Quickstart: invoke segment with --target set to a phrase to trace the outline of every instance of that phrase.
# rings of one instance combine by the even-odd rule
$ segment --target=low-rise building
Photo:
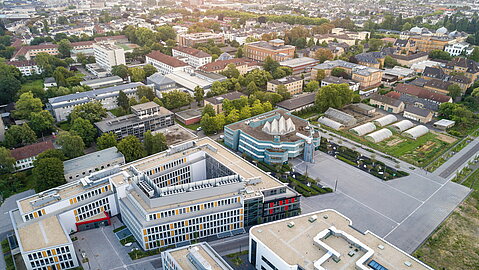
[[[111,76],[109,77],[101,78],[90,80],[88,80],[80,82],[80,85],[85,86],[87,86],[93,89],[103,88],[105,87],[114,86],[119,84],[123,84],[124,82],[122,78],[118,76]]]
[[[183,61],[195,68],[205,65],[211,62],[212,60],[212,56],[205,52],[200,50],[188,47],[174,47],[172,50],[172,56],[180,59],[184,59]]]
[[[202,112],[202,110],[198,108],[196,109],[190,109],[178,112],[175,113],[175,115],[176,119],[185,125],[190,125],[201,122]]]
[[[276,104],[277,107],[280,108],[287,110],[291,112],[299,111],[313,106],[315,105],[316,93],[314,92],[310,92],[312,93],[304,93],[300,95],[287,99]]]
[[[11,61],[7,62],[8,65],[12,65],[19,69],[23,76],[25,76],[38,75],[42,73],[42,69],[37,65],[35,61],[31,60],[25,60],[21,61]]]
[[[164,54],[159,51],[153,51],[146,55],[146,63],[154,66],[157,70],[157,71],[163,75],[172,73],[178,71],[184,71],[189,65],[182,61],[171,56]]]
[[[365,52],[367,53],[362,53],[358,54],[354,57],[358,64],[374,68],[381,69],[384,65],[385,58],[385,54],[381,52]]]
[[[101,134],[111,132],[117,135],[117,139],[120,140],[125,137],[131,135],[138,137],[139,139],[143,139],[144,133],[149,130],[152,132],[175,124],[174,119],[174,114],[165,108],[160,106],[153,102],[142,103],[131,107],[132,114],[96,122],[95,125],[99,130]]]
[[[206,241],[199,243],[174,249],[167,250],[161,253],[162,263],[164,270],[181,270],[200,269],[223,270],[234,270]]]
[[[283,109],[277,109],[266,113],[225,126],[224,139],[225,145],[236,151],[242,152],[255,159],[271,164],[282,164],[287,163],[289,159],[302,156],[303,160],[307,162],[312,162],[314,158],[314,152],[320,144],[320,134],[310,125],[308,121],[295,116]]]
[[[475,82],[479,77],[479,68],[478,64],[474,61],[473,60],[462,57],[457,57],[447,63],[443,68],[444,72],[450,75],[452,74],[450,73],[463,73],[463,76],[467,77],[471,82]]]
[[[250,59],[244,58],[232,58],[234,59],[222,60],[218,60],[205,65],[200,67],[199,69],[208,72],[219,73],[227,69],[228,65],[233,64],[236,68],[239,71],[240,75],[244,75],[248,72],[254,69],[259,68],[260,68],[260,64],[257,62]]]
[[[289,45],[285,45],[284,41],[280,39],[275,39],[268,41],[259,41],[245,44],[244,49],[244,55],[248,58],[258,61],[264,61],[268,56],[277,61],[283,61],[294,58],[295,46]]]
[[[452,56],[469,55],[474,51],[474,47],[469,44],[470,43],[465,42],[461,42],[459,43],[449,44],[445,46],[444,51],[448,53]]]
[[[211,72],[207,72],[200,70],[196,70],[194,71],[189,69],[186,71],[176,71],[172,73],[167,74],[164,76],[175,82],[177,86],[182,88],[187,91],[193,96],[194,95],[194,91],[196,87],[200,87],[205,90],[205,94],[209,92],[209,90],[214,82],[221,82],[227,79],[227,77],[220,74]]]
[[[218,33],[206,32],[202,32],[200,33],[181,34],[177,35],[177,41],[179,45],[179,46],[186,47],[193,47],[197,44],[206,43],[211,40],[218,44],[224,43],[224,38],[223,34]]]
[[[151,85],[154,87],[157,96],[161,97],[163,93],[171,91],[177,89],[177,85],[176,85],[175,81],[172,80],[158,72],[146,78],[148,79],[147,80],[147,85]]]
[[[409,104],[405,107],[405,109],[403,115],[405,118],[413,120],[422,123],[427,123],[431,122],[434,115],[434,113],[430,110]]]
[[[81,156],[73,159],[67,160],[63,162],[64,168],[64,172],[65,178],[68,182],[75,181],[90,175],[95,172],[108,168],[118,166],[125,164],[125,159],[122,153],[118,151],[117,147],[112,147],[105,149]]]
[[[360,84],[359,83],[352,80],[345,79],[340,77],[330,76],[328,76],[321,80],[321,87],[323,87],[332,84],[347,84],[350,90],[351,89],[353,91],[358,91],[360,86]]]
[[[282,66],[291,68],[293,72],[292,74],[294,75],[298,75],[304,73],[309,73],[311,72],[311,68],[319,63],[319,60],[313,58],[307,57],[301,57],[299,58],[295,58],[287,60],[280,62],[281,67]]]
[[[381,109],[391,113],[400,113],[404,111],[405,105],[403,101],[386,96],[377,94],[373,94],[370,99],[370,104],[375,106]]]
[[[249,260],[255,269],[316,269],[320,270],[359,269],[363,270],[370,269],[380,270],[391,269],[403,269],[408,268],[418,270],[434,270],[432,268],[371,232],[362,233],[355,228],[350,219],[334,210],[324,210],[252,227],[249,233]]]
[[[136,91],[139,86],[144,86],[144,84],[139,82],[125,84],[104,88],[57,97],[48,99],[47,108],[53,115],[58,122],[67,120],[68,116],[75,107],[79,105],[95,101],[100,102],[105,109],[110,110],[114,109],[118,107],[117,100],[120,91],[124,92],[129,98],[136,97]]]
[[[403,66],[410,67],[418,63],[426,61],[428,58],[428,53],[426,52],[419,52],[417,53],[405,55],[399,54],[389,54],[392,58],[396,60],[399,64]]]
[[[125,65],[126,63],[125,57],[125,53],[124,49],[118,46],[113,43],[105,42],[95,43],[93,46],[94,55],[96,63],[102,68],[109,72],[110,72],[113,66],[120,65]]]
[[[297,76],[288,76],[283,78],[270,81],[267,84],[267,91],[276,92],[278,87],[278,86],[282,85],[286,87],[287,91],[292,95],[294,95],[302,93],[303,89],[303,85],[304,81],[301,77]]]
[[[210,105],[214,108],[215,112],[218,114],[223,112],[222,108],[223,106],[223,101],[226,99],[231,101],[234,100],[239,99],[244,96],[244,97],[248,97],[241,92],[235,91],[234,92],[230,92],[222,95],[212,97],[204,99],[204,104],[205,106],[209,104]]]
[[[32,144],[17,148],[11,150],[11,156],[16,159],[15,166],[16,171],[26,170],[34,167],[33,163],[38,155],[45,151],[50,149],[54,149],[53,141],[49,140],[50,141],[46,141]]]

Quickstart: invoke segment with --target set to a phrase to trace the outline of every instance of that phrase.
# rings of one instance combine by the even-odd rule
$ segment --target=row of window
[[[160,188],[168,186],[172,186],[185,183],[190,183],[191,179],[190,166],[187,166],[171,172],[152,179],[153,182]]]
[[[42,252],[37,252],[29,254],[28,253],[28,257],[30,261],[48,257],[53,256],[53,254],[51,250],[46,250],[44,255]],[[63,246],[65,247],[60,247],[55,249],[56,254],[54,255],[58,255],[68,253],[70,252],[70,250],[68,246]]]
[[[210,203],[199,204],[191,206],[165,211],[159,213],[151,214],[149,216],[149,220],[154,220],[156,219],[168,217],[176,215],[180,215],[186,213],[193,212],[197,212],[201,210],[207,209],[220,206],[228,205],[241,202],[240,201],[240,197],[236,197],[234,198],[230,198],[209,202]]]
[[[82,213],[77,215],[77,222],[99,214],[102,212],[106,211],[110,211],[110,206],[107,198],[106,198],[96,202],[81,208],[84,208]],[[104,208],[102,210],[101,206],[102,207]],[[85,208],[87,206],[89,207]]]
[[[67,263],[69,261],[67,260],[72,260],[72,256],[69,252],[68,254],[59,255],[57,261],[55,261],[54,257],[44,258],[46,259],[41,259],[33,261],[30,261],[30,265],[34,268],[42,266],[46,266],[54,264],[58,262],[63,262]]]
[[[155,168],[149,170],[144,173],[148,176],[149,176],[153,175],[165,170],[178,166],[186,162],[186,158],[181,158],[161,165]]]
[[[76,198],[78,202],[85,200],[94,196],[96,196],[102,193],[107,192],[110,188],[110,186],[108,185],[101,187],[90,191],[90,192],[77,196]]]

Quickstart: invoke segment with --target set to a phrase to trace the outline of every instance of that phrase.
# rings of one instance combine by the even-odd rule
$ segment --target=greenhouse
[[[376,126],[373,123],[369,122],[351,129],[349,130],[353,133],[359,136],[363,136],[376,130]]]
[[[402,133],[404,136],[412,139],[416,139],[428,133],[429,131],[429,130],[426,126],[422,125],[419,125],[406,131]]]
[[[344,125],[340,123],[330,119],[326,117],[320,117],[318,120],[319,123],[323,125],[327,126],[334,129],[335,130],[339,130],[339,129],[344,127]]]
[[[390,126],[393,128],[397,131],[400,132],[402,132],[409,129],[413,127],[415,125],[409,120],[402,120]]]
[[[375,120],[374,119],[375,124],[381,127],[388,125],[397,121],[397,117],[391,114],[389,114]]]
[[[393,135],[392,131],[386,128],[380,129],[382,130],[377,131],[365,136],[365,139],[375,143],[378,143],[384,140],[389,138]]]

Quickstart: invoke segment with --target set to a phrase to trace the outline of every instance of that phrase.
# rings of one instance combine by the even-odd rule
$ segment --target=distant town
[[[479,0],[340,0],[335,2],[320,0],[228,0],[112,0],[0,0],[0,239],[2,250],[0,269],[15,270],[135,270],[293,270],[356,269],[479,270],[479,80]]]

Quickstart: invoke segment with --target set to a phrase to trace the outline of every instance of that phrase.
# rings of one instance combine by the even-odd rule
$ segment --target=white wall
[[[257,243],[256,258],[256,269],[261,270],[261,265],[266,269],[271,270],[272,268],[262,260],[262,255],[270,262],[279,270],[296,270],[298,269],[297,265],[289,265],[278,256],[265,245],[257,239],[254,235],[250,233],[249,236],[249,245],[250,251],[249,256],[251,256],[251,241],[253,240]],[[252,257],[249,257],[250,262]],[[254,227],[251,229],[256,229]],[[262,228],[257,228],[258,230]]]

